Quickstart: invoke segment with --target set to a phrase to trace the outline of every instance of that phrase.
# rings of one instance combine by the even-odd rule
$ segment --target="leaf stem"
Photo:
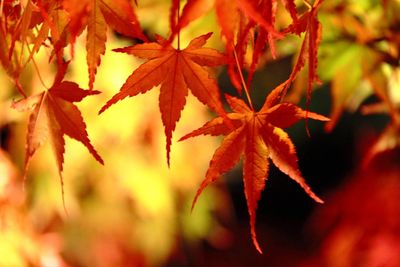
[[[0,3],[0,19],[3,15],[3,10],[4,4],[4,0],[1,0]]]
[[[18,60],[19,65],[22,65],[23,60],[24,56],[24,49],[25,43],[28,47],[28,43],[27,40],[22,40],[22,38],[21,39],[21,50],[20,54],[19,61]],[[22,15],[19,21],[18,22],[19,25],[23,23],[25,14],[27,11],[29,5],[32,5],[31,0],[28,0],[28,1],[25,7],[20,6],[22,7],[20,8],[24,8],[23,12],[21,9],[21,13]],[[23,31],[20,37],[25,37],[26,34]],[[22,29],[24,29],[24,27],[22,24]],[[30,15],[29,17],[31,17]]]
[[[14,82],[17,89],[20,94],[25,98],[27,98],[27,95],[26,95],[20,82],[18,79],[19,78],[14,78]]]
[[[177,18],[176,25],[179,26],[180,10],[180,1],[178,1],[177,12]],[[177,39],[177,49],[180,50],[180,27],[178,28]]]
[[[308,0],[303,0],[304,4],[311,10],[312,8],[312,6]]]
[[[49,88],[45,83],[41,75],[38,67],[34,58],[33,56],[31,59],[33,63],[35,69],[38,75],[38,77],[40,81],[44,88],[46,88],[48,90]],[[32,54],[32,52],[28,44],[26,46],[30,54]],[[28,62],[28,61],[23,65],[25,66]],[[25,42],[27,42],[26,39]]]
[[[243,76],[239,62],[237,54],[234,45],[233,47],[233,51],[235,59],[239,74],[244,90],[251,109],[254,111],[254,109],[251,98],[249,92],[249,91]]]

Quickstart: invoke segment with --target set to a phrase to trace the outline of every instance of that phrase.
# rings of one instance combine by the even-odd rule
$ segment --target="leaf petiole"
[[[33,56],[32,56],[31,60],[32,60],[34,67],[38,75],[38,77],[40,81],[44,88],[46,88],[46,90],[49,90],[50,87],[47,86],[44,81],[40,73],[40,71]],[[26,46],[27,48],[29,53],[32,54],[32,52],[28,44],[27,44],[27,40],[25,40],[25,41],[27,45]],[[28,61],[23,65],[25,65],[30,61]]]
[[[179,25],[180,9],[180,1],[178,1],[177,12],[177,18],[176,25]],[[178,28],[177,39],[177,50],[180,50],[180,27]]]
[[[0,19],[3,15],[4,1],[5,0],[0,0]]]
[[[309,8],[310,11],[312,8],[312,6],[308,0],[303,0],[304,4]]]
[[[240,77],[248,102],[252,110],[254,111],[254,109],[251,98],[249,92],[248,88],[244,79],[241,69],[238,58],[235,48],[236,47],[233,47],[233,51],[236,63]]]

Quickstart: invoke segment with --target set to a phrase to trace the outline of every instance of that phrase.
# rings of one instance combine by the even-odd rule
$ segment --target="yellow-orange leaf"
[[[104,54],[106,41],[107,24],[116,31],[124,35],[145,40],[146,38],[142,32],[132,6],[128,0],[64,0],[63,5],[70,15],[70,30],[73,43],[77,35],[79,35],[87,26],[87,40],[86,44],[88,69],[89,73],[89,88],[92,90],[97,68],[100,63],[100,56]]]
[[[61,174],[63,169],[64,156],[64,145],[65,147],[64,134],[82,143],[99,163],[104,164],[103,160],[90,142],[86,129],[86,125],[80,111],[72,102],[78,102],[89,95],[99,94],[99,91],[81,89],[76,83],[65,81],[61,81],[65,73],[66,64],[60,67],[60,68],[53,85],[50,89],[41,93],[26,98],[14,103],[13,107],[21,111],[28,110],[32,110],[28,124],[27,141],[25,161],[25,177],[30,163],[30,161],[37,150],[45,141],[50,140],[55,155],[62,184],[62,178]]]
[[[192,40],[186,49],[178,50],[169,45],[165,46],[164,40],[159,40],[159,43],[154,42],[141,44],[113,50],[129,54],[142,58],[149,59],[130,75],[118,93],[111,98],[101,109],[99,113],[101,113],[117,102],[127,97],[131,97],[140,93],[144,93],[156,86],[161,84],[159,100],[159,105],[166,136],[167,161],[169,165],[169,158],[172,134],[180,117],[181,112],[185,105],[185,100],[189,89],[194,96],[203,103],[218,113],[221,117],[226,117],[223,107],[220,101],[219,91],[216,82],[202,66],[215,66],[223,64],[225,60],[224,55],[213,49],[203,47],[203,46],[212,33],[208,33]]]

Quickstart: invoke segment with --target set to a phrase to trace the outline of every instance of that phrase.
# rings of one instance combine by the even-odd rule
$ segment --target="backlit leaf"
[[[211,34],[209,33],[196,38],[191,41],[187,48],[180,50],[175,49],[169,45],[165,47],[159,43],[148,43],[117,49],[114,51],[130,54],[139,57],[149,59],[144,63],[130,75],[118,93],[111,98],[101,109],[99,113],[103,112],[112,105],[125,98],[134,96],[140,93],[144,93],[156,86],[161,84],[160,92],[159,105],[166,136],[167,163],[169,164],[172,134],[175,129],[176,123],[179,121],[181,112],[185,105],[185,99],[189,89],[196,98],[222,116],[226,116],[220,100],[219,91],[216,82],[204,68],[203,66],[212,66],[223,64],[225,59],[224,55],[215,50],[202,47]]]
[[[73,43],[78,35],[87,27],[87,40],[86,44],[88,69],[89,75],[89,89],[93,89],[93,85],[97,69],[100,63],[100,58],[105,52],[105,47],[107,36],[107,24],[116,31],[122,34],[133,38],[146,39],[142,32],[132,6],[128,0],[72,0],[64,0],[63,5],[70,15],[70,31],[72,36],[71,42]]]
[[[202,127],[184,136],[181,140],[204,134],[215,135],[226,135],[221,145],[214,154],[204,180],[200,186],[193,201],[194,206],[200,194],[208,184],[216,180],[219,176],[233,168],[243,154],[243,174],[244,188],[250,220],[251,235],[256,248],[261,254],[262,251],[257,240],[255,230],[256,211],[259,199],[268,177],[269,167],[269,158],[282,172],[286,174],[299,184],[311,198],[318,202],[323,202],[309,187],[302,176],[297,162],[298,160],[294,146],[288,135],[281,129],[291,125],[301,119],[310,118],[326,122],[330,119],[315,113],[307,112],[292,104],[288,103],[276,104],[282,90],[282,85],[274,89],[266,99],[266,105],[257,113],[249,107],[240,99],[226,95],[228,103],[234,112],[226,114],[232,122],[233,128],[225,126],[223,118],[219,117],[208,122]]]
[[[72,102],[78,102],[87,96],[98,94],[98,91],[81,89],[78,85],[72,82],[62,81],[60,75],[57,75],[53,86],[48,90],[13,103],[13,107],[21,111],[32,109],[28,124],[26,153],[25,160],[25,177],[27,174],[29,164],[36,151],[49,139],[55,156],[62,186],[62,178],[61,174],[63,170],[64,154],[65,147],[64,134],[82,143],[99,163],[104,164],[103,160],[90,142],[86,129],[86,125],[80,111]],[[65,68],[61,67],[58,74],[62,73],[62,77],[65,73]]]

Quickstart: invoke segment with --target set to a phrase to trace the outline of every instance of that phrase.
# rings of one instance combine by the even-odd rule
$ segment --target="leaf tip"
[[[88,92],[88,95],[97,95],[103,93],[101,91],[95,90],[90,90],[90,92]]]
[[[191,213],[192,213],[197,202],[199,195],[200,195],[199,190],[198,190],[195,197],[194,198],[192,202],[191,209]]]
[[[205,34],[204,35],[204,39],[207,40],[212,36],[213,32],[209,32]]]
[[[64,212],[67,217],[69,217],[68,211],[67,211],[65,199],[64,184],[62,174],[62,170],[59,170],[59,176],[60,180],[61,192],[62,201]]]
[[[317,203],[324,204],[324,201],[319,197],[308,187],[309,188],[304,188],[306,192],[313,200],[317,202]]]
[[[251,235],[253,244],[258,252],[261,254],[263,254],[263,252],[257,240],[256,234],[255,232],[254,225],[251,225]]]
[[[99,110],[98,115],[100,115],[106,110],[109,108],[110,104],[107,103]]]
[[[85,147],[86,145],[89,151],[93,156],[96,160],[98,162],[102,165],[104,165],[104,161],[97,151],[95,150],[93,146],[89,143],[90,144],[85,144]]]
[[[125,48],[115,48],[111,50],[114,52],[125,53],[126,52],[126,48],[128,47],[123,47]]]
[[[193,210],[196,204],[198,199],[206,185],[205,184],[204,180],[203,182],[198,189],[194,198],[192,202],[191,208],[191,212],[193,212]]]
[[[100,163],[100,164],[104,166],[105,164],[104,160],[99,156],[100,157],[95,159]]]
[[[316,196],[317,197],[313,198],[317,203],[324,204],[325,202],[320,198]]]

